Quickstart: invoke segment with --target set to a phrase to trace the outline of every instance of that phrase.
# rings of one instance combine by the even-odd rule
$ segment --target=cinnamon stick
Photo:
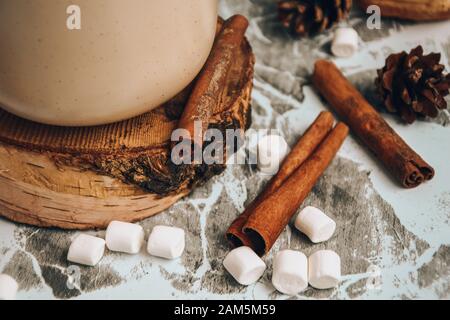
[[[412,188],[416,187],[425,181],[432,179],[434,175],[434,169],[426,162],[393,130],[376,110],[344,76],[332,62],[324,60],[320,60],[316,62],[313,78],[313,82],[317,90],[319,91],[341,118],[367,146],[392,174],[405,188]]]
[[[335,156],[348,134],[349,129],[344,123],[338,123],[316,150],[281,186],[278,190],[270,195],[258,204],[249,217],[243,229],[245,233],[249,238],[252,244],[254,251],[260,255],[267,253],[271,248],[291,218],[306,198],[320,177],[329,165]]]
[[[290,175],[310,156],[331,130],[333,125],[334,119],[331,112],[323,111],[319,115],[307,130],[283,162],[278,173],[271,179],[265,188],[237,219],[235,219],[229,228],[226,233],[227,238],[233,247],[246,246],[252,246],[251,242],[247,235],[242,230],[250,215],[257,206],[270,195],[275,192]]]
[[[198,77],[186,106],[178,124],[178,128],[185,129],[189,132],[192,141],[199,146],[203,146],[203,134],[208,127],[210,118],[214,110],[219,103],[224,90],[227,77],[232,65],[235,54],[240,47],[244,37],[248,24],[248,20],[243,16],[239,15],[235,15],[223,23],[222,29],[215,42],[209,57]],[[195,130],[195,121],[201,121],[202,130]]]

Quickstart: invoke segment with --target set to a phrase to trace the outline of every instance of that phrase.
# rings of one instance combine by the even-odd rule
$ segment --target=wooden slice
[[[132,119],[104,126],[71,128],[44,125],[25,120],[0,110],[0,215],[15,221],[39,226],[72,229],[104,228],[111,220],[117,220],[134,222],[153,215],[165,209],[190,192],[193,187],[223,170],[223,166],[206,166],[188,173],[181,174],[168,162],[171,132],[175,129],[191,90],[192,84],[169,102],[152,111]],[[236,56],[224,90],[210,125],[221,130],[232,128],[247,129],[250,124],[250,103],[253,77],[254,57],[249,42],[245,40]]]

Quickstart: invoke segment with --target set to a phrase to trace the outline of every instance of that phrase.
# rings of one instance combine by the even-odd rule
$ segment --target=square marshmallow
[[[324,213],[320,210],[314,207],[308,206],[303,209],[298,215],[295,220],[295,226],[298,230],[307,235],[312,242],[317,243],[329,240],[332,236],[336,228],[336,223]]]
[[[18,289],[18,283],[11,276],[4,274],[0,274],[0,300],[14,300],[16,296]]]
[[[184,230],[179,228],[166,226],[155,226],[152,231],[149,237],[147,249],[149,254],[155,256],[168,259],[173,259],[177,258],[181,256],[184,250],[185,246],[185,234]]]
[[[122,252],[130,254],[137,254],[140,250],[144,241],[145,234],[143,229],[140,225],[118,221],[112,221],[109,225],[106,231],[106,244],[108,248],[112,251]]]
[[[305,290],[308,286],[308,259],[304,254],[298,251],[290,250],[281,250],[276,256],[273,265],[273,271],[272,282],[275,288],[280,292],[289,295],[295,295]]]
[[[341,276],[341,263],[339,255],[333,251],[329,250],[319,250],[310,256],[308,260],[309,264],[309,274],[308,276],[310,285],[317,289],[329,289],[335,287],[339,284]]]
[[[105,240],[103,239],[85,234],[79,234],[72,242],[69,248],[67,259],[69,261],[80,264],[90,266],[94,266],[100,261],[103,256],[105,248]]]
[[[264,261],[250,248],[245,246],[243,246],[235,249],[228,253],[228,254],[223,262],[225,268],[236,280],[238,282],[243,285],[249,285],[256,282],[263,274],[266,268]]]

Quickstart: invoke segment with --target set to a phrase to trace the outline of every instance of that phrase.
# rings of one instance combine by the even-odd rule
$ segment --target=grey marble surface
[[[433,298],[446,299],[450,298],[450,191],[449,148],[450,138],[449,113],[445,110],[438,119],[407,126],[391,115],[383,114],[403,138],[435,167],[437,174],[434,180],[414,190],[404,190],[393,181],[384,169],[353,136],[349,137],[333,162],[304,204],[320,207],[337,221],[337,230],[332,239],[325,243],[314,245],[291,225],[286,228],[270,253],[264,259],[269,267],[261,280],[248,287],[239,286],[224,270],[222,261],[229,249],[224,239],[225,229],[262,188],[267,178],[251,167],[234,165],[161,214],[140,223],[148,234],[155,224],[168,224],[185,228],[187,236],[187,249],[180,260],[166,261],[148,256],[145,252],[132,256],[108,252],[97,268],[74,268],[66,260],[68,246],[77,233],[28,227],[0,220],[0,271],[12,275],[20,284],[19,299],[116,299],[175,299],[179,298],[220,299],[308,299],[313,298],[350,299],[379,298],[390,299]],[[309,85],[314,61],[319,58],[333,58],[329,52],[331,33],[325,33],[310,39],[297,40],[288,35],[277,23],[274,0],[220,0],[221,15],[227,17],[237,12],[248,16],[251,22],[248,35],[257,57],[253,97],[253,129],[276,129],[292,145],[321,110],[328,108]],[[385,20],[380,30],[367,30],[364,15],[355,10],[348,23],[356,28],[361,38],[361,49],[352,59],[333,59],[372,103],[379,107],[374,91],[375,70],[383,65],[385,57],[392,52],[410,49],[422,43],[426,51],[440,51],[447,68],[450,57],[450,22],[416,24]],[[297,296],[290,297],[277,293],[270,282],[273,256],[280,248],[298,249],[308,255],[317,250],[325,248],[334,250],[341,255],[343,278],[339,288],[327,290],[309,289]],[[91,234],[104,235],[103,231],[92,231]]]

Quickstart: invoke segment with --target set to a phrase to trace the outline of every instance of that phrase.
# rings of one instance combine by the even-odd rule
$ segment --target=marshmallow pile
[[[314,253],[308,258],[302,252],[291,250],[281,250],[276,256],[274,261],[272,281],[275,288],[280,292],[289,295],[295,295],[305,290],[309,284],[316,289],[328,289],[336,287],[339,283],[341,275],[341,266],[340,257],[334,251],[328,250],[320,250]]]
[[[97,265],[103,256],[105,251],[105,246],[110,250],[130,254],[136,254],[140,252],[144,242],[145,234],[144,229],[140,226],[135,224],[117,221],[112,221],[107,228],[106,233],[105,240],[91,235],[81,234],[72,241],[67,257],[68,261],[75,263],[89,266],[93,266]],[[167,259],[175,259],[181,256],[184,250],[185,244],[185,235],[184,230],[175,227],[163,226],[155,226],[152,231],[149,237],[147,251],[151,255]]]
[[[336,287],[339,284],[341,275],[341,261],[339,255],[335,252],[331,250],[321,250],[317,251],[308,257],[301,252],[293,250],[281,250],[275,257],[273,264],[272,284],[279,292],[289,295],[295,295],[305,290],[309,285],[317,289],[328,289]],[[254,283],[260,279],[266,270],[266,265],[262,259],[249,247],[243,246],[230,251],[223,262],[225,268],[241,285],[249,285]],[[308,236],[312,242],[317,243],[326,241],[332,237],[336,228],[336,223],[319,209],[312,207],[305,207],[296,218],[295,227]]]
[[[332,250],[320,250],[314,253],[308,258],[301,252],[293,250],[281,250],[276,256],[273,263],[272,284],[279,292],[289,295],[295,295],[305,290],[309,285],[318,289],[327,289],[335,287],[339,284],[341,273],[341,264],[340,257]],[[145,233],[142,227],[135,224],[117,221],[112,221],[106,231],[105,239],[85,234],[81,234],[74,239],[69,249],[67,259],[72,262],[89,266],[96,266],[103,256],[107,246],[108,250],[130,254],[136,254],[140,252],[145,239]],[[250,247],[242,246],[230,251],[223,262],[225,269],[242,285],[251,285],[260,279],[266,270],[266,264]],[[154,227],[148,239],[147,250],[150,255],[168,259],[175,259],[181,256],[185,247],[185,231],[179,228],[158,225]],[[326,241],[331,238],[336,228],[336,223],[319,209],[312,207],[306,207],[298,215],[295,221],[295,227],[308,236],[315,243]],[[10,276],[0,275],[0,299],[13,299],[17,291],[18,285]]]
[[[275,257],[273,264],[272,285],[280,292],[289,295],[295,295],[305,290],[308,286],[308,284],[317,289],[328,289],[336,287],[339,283],[341,275],[341,263],[340,258],[334,251],[328,250],[320,250],[314,253],[308,258],[301,252],[293,250],[281,250]],[[230,251],[223,262],[224,267],[233,277],[236,281],[242,285],[249,285],[258,281],[262,276],[266,269],[266,264],[251,248],[243,246]]]
[[[144,229],[140,226],[135,224],[117,221],[112,221],[107,228],[105,239],[86,234],[79,234],[72,242],[69,248],[67,256],[68,261],[79,264],[89,266],[94,266],[98,264],[104,255],[105,247],[112,251],[120,252],[130,254],[136,254],[140,252],[144,242],[145,234]],[[166,226],[155,226],[152,231],[149,237],[147,251],[151,255],[167,259],[175,259],[181,256],[185,247],[185,231],[179,228]],[[5,274],[0,274],[0,300],[14,300],[18,289],[18,284],[13,278]]]

